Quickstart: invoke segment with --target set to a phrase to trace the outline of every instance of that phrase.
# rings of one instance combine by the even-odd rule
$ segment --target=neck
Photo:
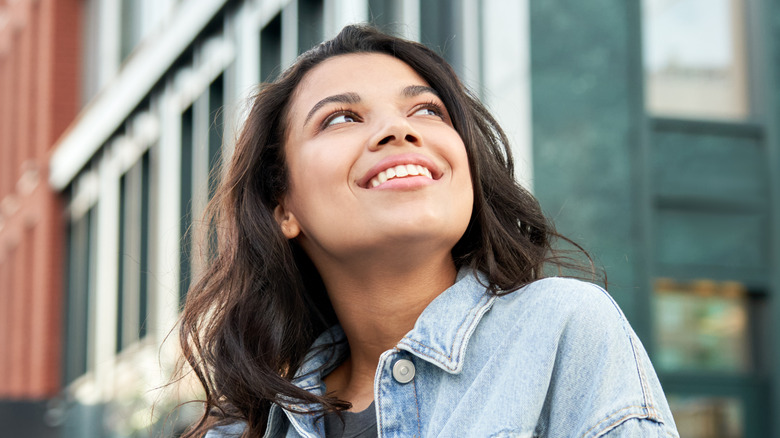
[[[414,325],[421,313],[430,302],[454,283],[457,273],[451,254],[447,252],[436,258],[428,258],[423,262],[419,257],[412,261],[408,257],[397,259],[404,262],[390,263],[386,260],[366,266],[353,266],[343,269],[322,269],[318,265],[334,309],[348,340],[351,353],[349,361],[326,378],[328,391],[345,400],[352,402],[355,409],[365,408],[373,398],[373,381],[380,354],[395,346]]]
[[[377,360],[381,353],[395,346],[406,333],[412,329],[417,319],[428,304],[442,292],[453,284],[457,273],[451,258],[447,257],[424,266],[418,266],[411,270],[396,272],[384,266],[355,272],[351,271],[333,278],[323,278],[335,311],[349,341],[353,360],[359,359],[356,355],[364,352]]]

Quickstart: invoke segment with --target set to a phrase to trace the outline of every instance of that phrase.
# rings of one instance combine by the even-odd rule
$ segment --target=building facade
[[[779,67],[776,45],[780,10],[775,2],[748,0],[646,0],[640,1],[531,2],[531,35],[535,189],[546,210],[557,213],[557,226],[594,253],[598,263],[608,270],[611,293],[616,297],[649,351],[671,403],[682,437],[741,437],[776,436],[780,431],[778,423],[778,331],[779,287],[778,152],[777,78]]]
[[[0,1],[0,354],[0,422],[8,427],[3,432],[15,436],[25,435],[15,425],[37,436],[46,436],[53,431],[44,421],[49,401],[60,393],[62,386],[60,371],[62,345],[60,335],[63,318],[63,271],[64,228],[61,197],[48,184],[49,160],[56,140],[72,122],[79,110],[81,23],[80,2],[76,0],[41,0],[37,1]]]
[[[778,258],[780,254],[780,175],[777,85],[773,82],[780,54],[773,44],[780,7],[765,0],[528,0],[76,0],[56,2],[57,8],[71,6],[78,40],[52,37],[59,57],[72,52],[70,67],[40,69],[0,48],[0,82],[24,111],[0,101],[3,212],[0,287],[7,324],[0,323],[6,368],[25,377],[0,385],[1,397],[15,401],[11,388],[20,381],[50,382],[28,397],[38,402],[40,420],[51,434],[66,437],[133,437],[174,434],[189,424],[198,406],[173,410],[179,402],[199,396],[189,379],[167,386],[178,356],[174,327],[189,284],[201,270],[204,252],[198,244],[205,231],[200,220],[257,84],[272,79],[300,53],[352,22],[370,22],[438,49],[495,114],[511,138],[520,183],[533,190],[562,233],[581,243],[607,272],[609,287],[654,359],[683,437],[759,437],[779,430],[780,343],[775,325],[780,313]],[[44,137],[37,128],[18,134],[14,126],[38,126],[27,93],[45,93],[30,85],[29,70],[56,82],[60,103],[68,101],[82,112],[47,111],[67,119],[40,144],[35,166],[22,159],[26,139]],[[49,380],[30,377],[35,367],[22,365],[45,337]],[[30,209],[47,204],[50,222],[26,220],[25,208],[8,209],[9,199],[29,199]],[[53,8],[54,1],[7,1],[3,10]],[[42,37],[7,39],[22,47],[42,45]],[[23,245],[23,238],[41,228],[39,243]],[[26,190],[33,168],[40,183]],[[37,311],[45,296],[48,314]],[[49,265],[30,262],[46,256]]]

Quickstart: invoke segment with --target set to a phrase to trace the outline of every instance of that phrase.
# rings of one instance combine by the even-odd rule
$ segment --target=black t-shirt
[[[372,402],[370,406],[361,412],[356,412],[342,411],[340,419],[338,414],[332,413],[325,414],[325,430],[327,438],[374,438],[378,436],[377,427],[377,422],[374,403]]]

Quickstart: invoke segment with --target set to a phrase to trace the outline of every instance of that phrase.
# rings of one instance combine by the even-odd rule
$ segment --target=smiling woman
[[[211,205],[219,249],[204,275],[189,291],[179,332],[185,358],[204,386],[206,411],[186,436],[228,437],[327,436],[677,436],[665,398],[644,350],[613,300],[599,287],[575,280],[542,277],[546,267],[572,267],[552,249],[551,241],[559,237],[543,215],[536,200],[515,182],[507,138],[486,109],[471,96],[444,60],[420,44],[385,35],[368,27],[348,26],[339,35],[304,54],[278,80],[263,87],[255,99],[226,176]]]

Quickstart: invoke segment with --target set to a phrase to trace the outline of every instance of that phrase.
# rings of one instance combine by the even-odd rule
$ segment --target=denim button
[[[398,359],[393,366],[392,370],[394,379],[398,382],[404,384],[410,382],[414,378],[415,374],[415,367],[413,363],[409,360],[405,359]]]

